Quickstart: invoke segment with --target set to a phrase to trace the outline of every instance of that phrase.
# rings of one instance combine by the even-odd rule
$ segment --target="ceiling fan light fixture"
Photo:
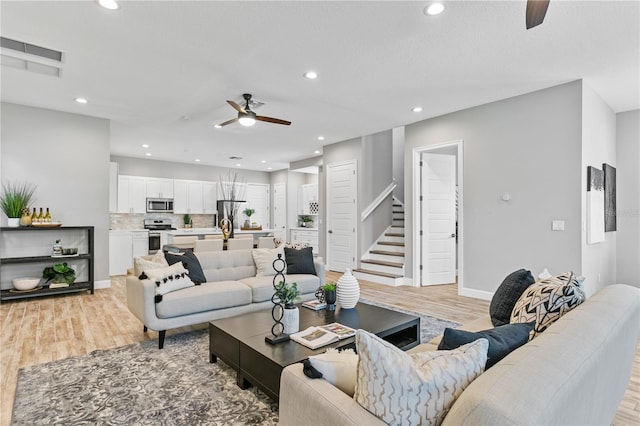
[[[256,121],[256,114],[252,111],[247,111],[246,113],[240,112],[238,112],[238,121],[242,126],[249,127],[254,125]]]
[[[426,7],[424,11],[426,15],[431,16],[439,15],[443,12],[445,8],[444,4],[443,4],[439,2],[435,2]]]
[[[115,10],[119,9],[119,5],[116,0],[98,0],[98,4],[104,8],[110,10]]]

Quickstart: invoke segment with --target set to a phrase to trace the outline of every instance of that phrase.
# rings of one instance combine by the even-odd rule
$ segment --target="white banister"
[[[382,191],[362,213],[361,216],[361,221],[364,222],[367,217],[390,195],[397,186],[395,182],[392,182],[386,189]]]

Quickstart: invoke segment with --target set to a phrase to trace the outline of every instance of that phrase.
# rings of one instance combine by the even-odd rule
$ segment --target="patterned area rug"
[[[19,371],[12,418],[12,423],[16,425],[51,424],[152,425],[209,425],[250,424],[273,425],[278,424],[277,405],[262,392],[253,388],[242,390],[236,385],[235,372],[221,361],[209,364],[207,329],[167,336],[164,349],[159,351],[155,340],[107,350],[98,350],[86,355],[23,368]],[[440,333],[447,327],[454,327],[459,324],[421,315],[421,333],[423,342]]]

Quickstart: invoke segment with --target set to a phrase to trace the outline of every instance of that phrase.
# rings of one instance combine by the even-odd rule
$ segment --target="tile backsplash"
[[[144,229],[144,219],[170,219],[174,228],[184,228],[183,215],[181,214],[163,214],[159,213],[155,214],[130,214],[110,213],[110,229],[117,230],[140,229]],[[208,228],[215,227],[214,221],[215,215],[211,214],[191,214],[192,223],[194,228]]]

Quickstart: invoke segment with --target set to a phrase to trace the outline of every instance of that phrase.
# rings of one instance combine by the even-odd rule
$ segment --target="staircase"
[[[404,285],[404,262],[405,254],[404,231],[404,207],[399,201],[394,198],[393,203],[392,220],[392,224],[361,259],[361,268],[353,270],[353,272],[356,278],[392,286]]]

